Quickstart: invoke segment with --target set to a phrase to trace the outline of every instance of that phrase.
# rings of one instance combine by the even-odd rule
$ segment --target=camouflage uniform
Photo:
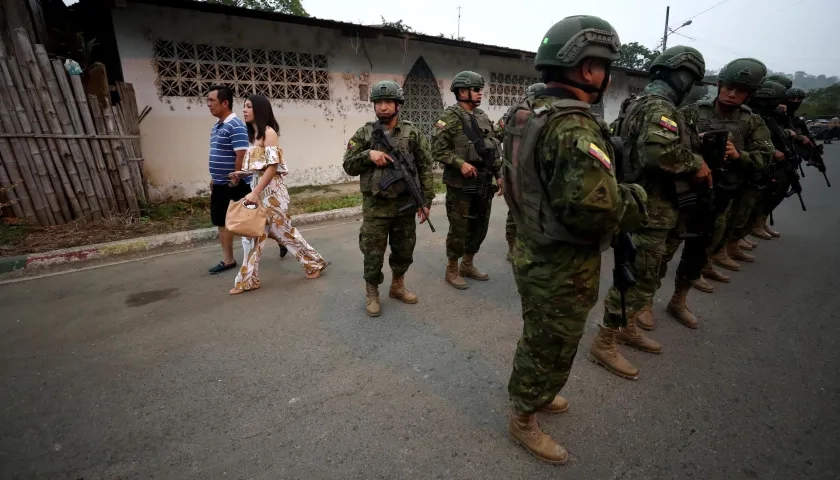
[[[501,168],[500,143],[496,138],[492,122],[483,110],[475,107],[470,113],[460,103],[446,108],[436,123],[431,142],[433,158],[444,165],[443,182],[447,187],[446,206],[449,228],[446,240],[446,253],[448,261],[445,280],[456,288],[465,289],[467,285],[462,276],[485,281],[490,277],[476,268],[472,262],[487,234],[492,202]],[[473,128],[473,118],[478,127],[477,135],[484,141],[484,146],[494,158],[492,168],[486,169],[484,181],[479,185],[481,178],[464,178],[460,169],[466,161],[481,171],[483,159],[465,132],[465,128]],[[453,79],[452,92],[462,88],[483,88],[484,82],[481,76],[473,72],[461,72]],[[488,194],[483,197],[466,191],[467,187],[478,187],[489,186]],[[460,267],[457,261],[463,257]]]
[[[637,327],[637,315],[652,304],[656,292],[661,285],[659,272],[665,268],[681,243],[680,234],[685,222],[676,205],[675,181],[677,177],[692,178],[704,164],[702,157],[692,152],[691,140],[678,113],[676,105],[704,75],[705,63],[699,51],[689,47],[677,46],[668,49],[651,64],[651,75],[654,79],[637,98],[624,102],[619,118],[613,125],[613,133],[621,137],[625,146],[626,171],[631,170],[634,178],[623,179],[640,183],[648,194],[646,206],[649,217],[647,224],[632,233],[632,239],[637,251],[631,270],[637,283],[626,291],[626,326],[622,316],[620,292],[614,285],[605,296],[603,325],[617,331],[617,341],[650,353],[661,353],[661,345],[643,335]],[[695,329],[698,322],[685,306],[685,296],[700,273],[706,261],[704,249],[701,245],[682,258],[677,274],[675,293],[669,306],[679,321]],[[593,357],[608,370],[626,378],[636,379],[640,371],[619,355],[614,356],[604,355],[593,341]],[[684,70],[691,74],[693,81],[682,84],[679,91],[669,83],[678,83],[669,76],[683,75]]]
[[[522,303],[523,331],[516,350],[508,389],[513,409],[508,425],[509,435],[538,458],[549,463],[562,464],[568,460],[568,453],[539,427],[535,414],[538,410],[553,413],[565,412],[569,403],[558,394],[567,381],[588,314],[597,301],[600,277],[601,255],[619,229],[630,230],[639,226],[645,219],[642,213],[646,195],[639,185],[618,185],[612,163],[614,155],[608,131],[589,111],[589,104],[580,102],[568,90],[550,87],[536,99],[527,99],[517,108],[529,110],[545,124],[530,134],[508,127],[505,139],[504,183],[506,200],[516,220],[517,234],[514,248],[513,271]],[[576,16],[561,20],[547,32],[537,52],[535,63],[557,82],[568,82],[561,69],[577,66],[585,57],[614,61],[619,58],[620,40],[611,25],[598,17]],[[601,86],[587,85],[591,92],[602,96],[609,77],[608,72]],[[511,123],[519,127],[527,120],[525,115],[515,114]],[[534,145],[530,151],[523,145]]]
[[[372,133],[377,122],[372,121],[357,130],[348,143],[343,162],[343,168],[348,175],[360,177],[360,188],[362,195],[363,220],[359,235],[359,246],[364,258],[364,270],[363,277],[367,285],[368,307],[375,294],[376,308],[367,310],[371,316],[378,316],[378,286],[385,280],[382,270],[386,248],[390,242],[391,251],[389,262],[394,280],[389,294],[394,298],[399,298],[407,303],[417,303],[416,295],[405,290],[402,281],[405,274],[413,261],[413,253],[416,242],[416,225],[415,216],[417,210],[407,188],[402,191],[380,191],[378,184],[387,167],[377,167],[370,157],[370,150],[387,152],[387,148],[372,141]],[[430,207],[435,196],[432,172],[432,158],[427,137],[416,127],[409,122],[398,119],[391,135],[404,153],[413,155],[418,175],[422,187],[426,207]],[[395,82],[381,82],[372,88],[371,101],[393,99],[402,104],[402,90]],[[379,93],[383,85],[389,90]],[[398,91],[398,95],[392,93]]]
[[[717,264],[732,270],[740,270],[740,265],[729,257],[746,258],[745,253],[738,247],[739,231],[747,221],[756,201],[755,193],[744,185],[748,172],[762,169],[771,158],[775,150],[770,141],[770,134],[759,115],[752,112],[750,108],[744,105],[730,111],[722,110],[716,99],[712,101],[704,100],[685,106],[681,110],[683,116],[691,128],[701,134],[710,130],[726,129],[730,134],[730,140],[740,154],[740,159],[728,159],[727,164],[731,170],[732,182],[741,185],[726,209],[716,219],[715,234],[712,238],[708,252]],[[753,59],[737,59],[724,66],[719,75],[719,83],[729,83],[757,90],[766,73],[766,68],[763,63]],[[704,274],[714,279],[726,278],[707,264]]]

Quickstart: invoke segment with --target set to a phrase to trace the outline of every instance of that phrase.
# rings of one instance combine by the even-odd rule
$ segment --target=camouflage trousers
[[[753,187],[744,187],[740,194],[733,203],[731,215],[727,227],[727,232],[724,237],[729,241],[734,241],[742,238],[748,235],[752,228],[750,220],[755,218],[754,212],[762,193]]]
[[[507,216],[505,226],[505,238],[508,245],[512,245],[514,243],[516,235],[516,225],[512,214],[509,209]]]
[[[447,185],[447,192],[445,201],[449,225],[449,229],[446,240],[446,253],[448,259],[458,259],[467,254],[474,254],[478,252],[482,243],[487,235],[492,202],[492,198],[484,200],[476,200],[473,195],[464,194],[462,189]],[[476,214],[475,218],[470,218],[471,211]],[[476,205],[472,205],[475,199]]]
[[[758,214],[762,216],[771,214],[784,200],[790,187],[790,182],[785,178],[776,182],[770,187],[763,191],[759,203]]]
[[[523,323],[523,331],[513,359],[513,367],[508,386],[509,397],[515,410],[525,413],[530,413],[551,402],[567,382],[578,347],[579,342],[584,332],[588,314],[597,301],[600,275],[601,255],[597,247],[585,247],[568,245],[541,247],[539,251],[530,250],[517,237],[513,254],[513,270],[521,300]]]
[[[637,249],[636,258],[630,268],[638,284],[629,288],[625,295],[625,307],[628,318],[634,315],[647,305],[652,305],[656,291],[661,288],[663,279],[667,273],[668,265],[683,242],[679,236],[685,229],[686,217],[681,214],[676,227],[670,230],[642,228],[632,233],[633,242]],[[676,284],[690,285],[701,276],[701,272],[707,260],[706,250],[711,237],[697,237],[686,239],[676,274]],[[612,328],[623,326],[620,292],[613,286],[608,291],[604,301],[605,309],[603,320],[604,326]]]
[[[707,249],[707,255],[710,257],[719,252],[723,247],[727,238],[726,235],[728,231],[727,227],[729,224],[734,202],[730,201],[722,213],[718,214],[715,222],[714,233]]]
[[[403,276],[413,261],[413,253],[416,242],[416,224],[414,213],[392,217],[377,217],[365,216],[360,229],[359,238],[359,246],[364,258],[364,270],[363,277],[367,283],[378,285],[384,282],[382,270],[386,248],[390,244],[389,264],[394,276]]]

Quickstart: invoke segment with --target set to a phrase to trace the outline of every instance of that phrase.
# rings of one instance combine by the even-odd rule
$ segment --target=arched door
[[[405,79],[403,87],[406,101],[401,110],[401,118],[413,123],[423,132],[428,135],[432,134],[433,125],[444,109],[444,104],[434,75],[422,55],[415,62]]]

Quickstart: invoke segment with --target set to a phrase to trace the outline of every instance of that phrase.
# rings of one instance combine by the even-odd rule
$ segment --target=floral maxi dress
[[[242,238],[244,260],[235,280],[235,289],[250,290],[260,287],[259,272],[259,260],[265,243],[268,237],[276,238],[302,265],[307,275],[317,272],[326,266],[326,262],[316,250],[309,245],[300,233],[292,224],[288,212],[290,197],[282,178],[289,172],[282,156],[282,149],[275,146],[264,147],[260,146],[251,146],[244,157],[242,170],[253,174],[251,186],[255,187],[259,182],[265,169],[271,165],[278,165],[275,176],[261,193],[261,202],[267,214],[267,222],[266,231],[258,238]]]

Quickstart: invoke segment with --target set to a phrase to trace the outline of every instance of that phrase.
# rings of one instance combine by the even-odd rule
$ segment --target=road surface
[[[570,413],[541,420],[544,427],[569,449],[572,461],[562,468],[540,464],[506,437],[507,382],[521,325],[519,301],[504,249],[504,201],[495,201],[491,231],[476,261],[492,278],[460,292],[443,283],[446,221],[442,205],[432,211],[438,234],[422,226],[407,284],[421,296],[413,307],[383,298],[383,316],[371,320],[364,313],[361,253],[357,250],[358,221],[305,231],[305,236],[332,264],[321,280],[307,281],[293,258],[279,259],[276,246],[268,246],[261,268],[263,289],[231,298],[234,272],[210,277],[205,271],[220,259],[216,246],[50,277],[0,285],[0,377],[0,473],[2,478],[95,479],[104,478],[411,479],[840,479],[840,308],[836,279],[840,266],[840,213],[840,146],[825,147],[835,187],[829,190],[813,168],[804,180],[807,213],[793,200],[786,201],[775,216],[782,239],[760,242],[757,259],[711,295],[693,291],[688,302],[701,320],[701,329],[690,332],[663,312],[673,286],[673,267],[654,308],[659,328],[651,335],[665,345],[659,357],[623,348],[622,352],[643,371],[638,381],[623,380],[588,361],[585,356],[604,308],[599,304],[592,312],[565,394],[571,403]],[[608,252],[604,260],[601,296],[607,291],[612,263]]]

